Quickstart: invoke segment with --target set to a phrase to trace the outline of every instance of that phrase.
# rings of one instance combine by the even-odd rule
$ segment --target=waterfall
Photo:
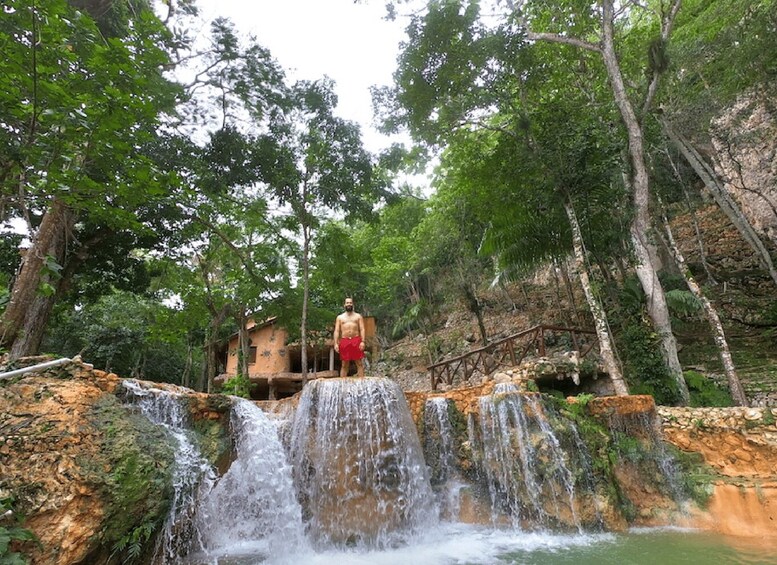
[[[306,545],[300,506],[296,499],[292,482],[292,472],[274,424],[263,411],[251,402],[240,398],[234,398],[230,422],[235,445],[236,457],[228,470],[201,499],[196,525],[201,546],[210,555],[221,552],[234,552],[236,547],[250,543],[252,552],[265,551],[270,554],[292,547],[298,549]]]
[[[441,397],[433,397],[426,400],[424,411],[424,456],[430,471],[430,479],[433,490],[437,493],[441,516],[445,519],[451,521],[457,521],[460,513],[460,498],[462,489],[467,486],[462,477],[458,467],[458,458],[456,452],[456,439],[450,413],[451,400]]]
[[[303,390],[292,428],[291,455],[295,483],[310,536],[322,547],[340,546],[387,547],[404,542],[437,522],[437,512],[419,440],[404,395],[396,383],[388,379],[367,378],[363,379],[334,379],[311,381]]]
[[[294,493],[291,469],[274,425],[263,411],[247,400],[233,397],[230,421],[236,457],[223,476],[219,477],[191,437],[191,423],[181,397],[177,394],[157,389],[145,389],[135,381],[124,381],[130,399],[150,421],[165,428],[176,442],[175,468],[173,476],[174,496],[170,511],[157,541],[152,563],[164,565],[181,563],[185,556],[202,553],[210,558],[221,553],[234,553],[243,545],[250,554],[268,554],[281,547],[301,549],[306,546],[300,508]]]
[[[181,556],[187,553],[192,542],[196,538],[197,530],[194,525],[198,508],[199,494],[201,490],[209,490],[216,478],[215,471],[203,455],[191,436],[189,418],[179,395],[164,390],[143,388],[137,381],[125,380],[123,384],[128,393],[128,400],[137,405],[145,416],[153,423],[165,428],[176,444],[175,465],[173,472],[173,483],[174,493],[170,510],[156,543],[153,562],[165,565],[179,562]]]
[[[570,456],[562,446],[546,409],[536,394],[521,394],[511,385],[496,387],[493,394],[479,398],[480,426],[470,425],[471,442],[480,452],[482,470],[488,484],[494,518],[506,513],[514,527],[535,526],[571,525],[580,530],[581,526],[576,509],[575,478],[569,467]]]
[[[669,495],[677,506],[682,508],[687,501],[688,495],[684,487],[678,462],[668,450],[662,436],[660,420],[654,410],[623,414],[613,414],[607,420],[617,452],[621,460],[632,464],[641,471],[646,481],[662,490]]]

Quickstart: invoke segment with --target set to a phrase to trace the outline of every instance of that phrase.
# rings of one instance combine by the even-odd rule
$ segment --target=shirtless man
[[[357,377],[364,377],[364,366],[363,362],[365,345],[365,329],[363,317],[354,311],[353,298],[346,298],[344,304],[345,312],[337,316],[335,326],[333,338],[335,351],[340,354],[341,362],[340,377],[347,377],[351,361],[355,362],[357,369]]]

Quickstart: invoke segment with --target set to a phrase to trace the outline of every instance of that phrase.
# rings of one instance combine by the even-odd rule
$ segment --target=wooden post
[[[539,333],[538,339],[539,343],[539,353],[540,357],[545,357],[546,355],[544,335],[544,329],[545,328],[541,327],[537,330]]]
[[[334,371],[334,348],[332,345],[329,350],[329,369],[330,371]]]
[[[517,362],[515,354],[514,344],[512,338],[510,338],[507,342],[511,360],[513,366],[515,367],[517,364]]]
[[[269,389],[268,394],[268,399],[271,400],[277,400],[277,397],[276,388],[272,377],[268,377],[268,385]]]

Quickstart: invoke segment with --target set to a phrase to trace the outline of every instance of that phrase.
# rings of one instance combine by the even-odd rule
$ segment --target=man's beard
[[[345,306],[345,310],[348,312],[352,312],[353,310],[353,306],[351,305],[347,305],[349,306]]]

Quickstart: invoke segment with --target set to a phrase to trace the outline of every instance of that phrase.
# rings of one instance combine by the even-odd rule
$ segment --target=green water
[[[277,546],[270,548],[264,543],[247,543],[239,547],[231,547],[188,561],[193,565],[417,565],[566,565],[777,565],[777,545],[768,546],[758,540],[744,540],[688,530],[664,529],[637,530],[627,533],[612,533],[568,535],[497,530],[458,524],[440,526],[426,536],[399,547],[383,549],[351,548],[345,549]]]
[[[744,540],[697,532],[673,530],[648,530],[603,537],[601,540],[579,545],[573,543],[564,547],[510,551],[498,556],[498,561],[507,564],[536,565],[607,565],[693,564],[716,565],[743,564],[777,564],[777,546],[768,547],[755,540]]]

